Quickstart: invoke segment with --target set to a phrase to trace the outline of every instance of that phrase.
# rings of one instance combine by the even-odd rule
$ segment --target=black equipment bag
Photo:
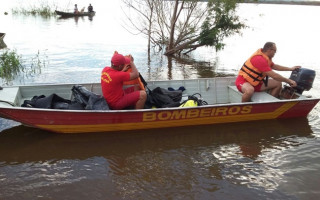
[[[151,108],[154,106],[158,108],[174,107],[178,107],[182,98],[182,92],[181,90],[175,91],[170,91],[166,89],[158,87],[151,91],[148,87],[148,91],[147,98],[145,105],[145,108]]]
[[[104,97],[100,95],[98,95],[86,89],[84,86],[80,85],[76,85],[72,87],[72,93],[74,97],[74,100],[79,103],[87,110],[109,110],[109,107]]]

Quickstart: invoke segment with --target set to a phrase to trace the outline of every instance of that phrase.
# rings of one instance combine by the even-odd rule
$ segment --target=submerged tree
[[[133,27],[141,33],[146,35],[148,39],[148,49],[150,49],[151,44],[161,50],[165,48],[164,55],[186,54],[202,46],[213,46],[217,51],[222,49],[224,45],[223,40],[224,38],[240,32],[245,26],[239,19],[235,12],[237,4],[240,0],[208,0],[207,2],[199,0],[123,0],[125,4],[138,15],[133,18],[138,19],[138,23],[127,15],[127,16]]]
[[[130,13],[124,12],[127,17],[128,22],[131,26],[132,27],[140,33],[146,35],[148,40],[147,44],[148,52],[148,58],[150,61],[150,55],[151,43],[154,43],[154,41],[150,41],[153,39],[152,35],[153,25],[156,23],[154,15],[156,13],[155,10],[156,5],[161,1],[157,0],[123,0],[123,1],[127,7],[128,7],[134,11],[134,13]],[[131,17],[135,12],[135,17]]]

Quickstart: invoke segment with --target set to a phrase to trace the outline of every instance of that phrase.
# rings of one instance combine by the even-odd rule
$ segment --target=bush
[[[21,72],[23,72],[22,60],[20,55],[17,54],[15,50],[9,51],[11,50],[5,50],[3,54],[1,55],[0,56],[0,78],[4,79],[7,82],[11,81],[17,75]]]
[[[12,13],[15,14],[31,15],[36,16],[38,15],[44,17],[50,17],[55,15],[55,13],[54,9],[51,8],[56,6],[50,6],[48,2],[43,2],[39,5],[33,5],[28,8],[20,7],[22,8],[16,8],[12,9]]]
[[[3,79],[6,84],[7,84],[19,75],[21,74],[25,76],[40,74],[41,72],[42,67],[44,67],[49,63],[48,60],[47,56],[45,54],[41,55],[39,50],[38,53],[34,56],[36,57],[32,57],[30,61],[24,62],[20,54],[19,56],[15,50],[10,50],[6,49],[0,56],[0,78]]]

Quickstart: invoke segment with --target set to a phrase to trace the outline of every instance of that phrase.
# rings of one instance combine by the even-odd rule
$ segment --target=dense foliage
[[[241,29],[245,28],[245,24],[241,23],[238,16],[235,13],[236,6],[237,0],[209,0],[208,5],[208,14],[204,22],[201,27],[201,31],[199,41],[200,44],[206,46],[212,46],[216,48],[216,50],[220,50],[224,47],[223,40],[224,38],[236,33],[240,33]]]

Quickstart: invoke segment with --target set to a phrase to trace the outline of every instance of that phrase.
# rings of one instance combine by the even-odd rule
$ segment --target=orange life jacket
[[[145,90],[144,84],[142,82],[139,76],[138,78],[128,81],[127,81],[122,84],[127,85],[139,85],[141,90]],[[131,68],[130,68],[126,71],[130,73],[132,70]]]
[[[258,49],[244,64],[241,68],[238,75],[240,75],[244,77],[244,79],[248,81],[251,85],[256,86],[267,76],[266,74],[262,72],[252,65],[251,61],[252,57],[259,55],[263,56],[268,62],[268,64],[271,68],[272,63],[271,59],[266,55],[262,52],[262,49]]]
[[[141,90],[145,90],[144,84],[142,82],[139,76],[138,78],[124,82],[123,84],[126,85],[139,85],[140,89]],[[131,67],[126,71],[130,73],[132,71]]]
[[[138,85],[140,86],[140,90],[145,90],[144,84],[142,82],[140,78],[140,77],[137,78],[132,80],[126,81],[122,84],[125,85]],[[130,68],[126,71],[129,73],[133,70]],[[118,54],[117,50],[116,52],[115,50],[114,54]],[[126,64],[125,68],[127,66]],[[127,57],[129,56],[124,56]]]

